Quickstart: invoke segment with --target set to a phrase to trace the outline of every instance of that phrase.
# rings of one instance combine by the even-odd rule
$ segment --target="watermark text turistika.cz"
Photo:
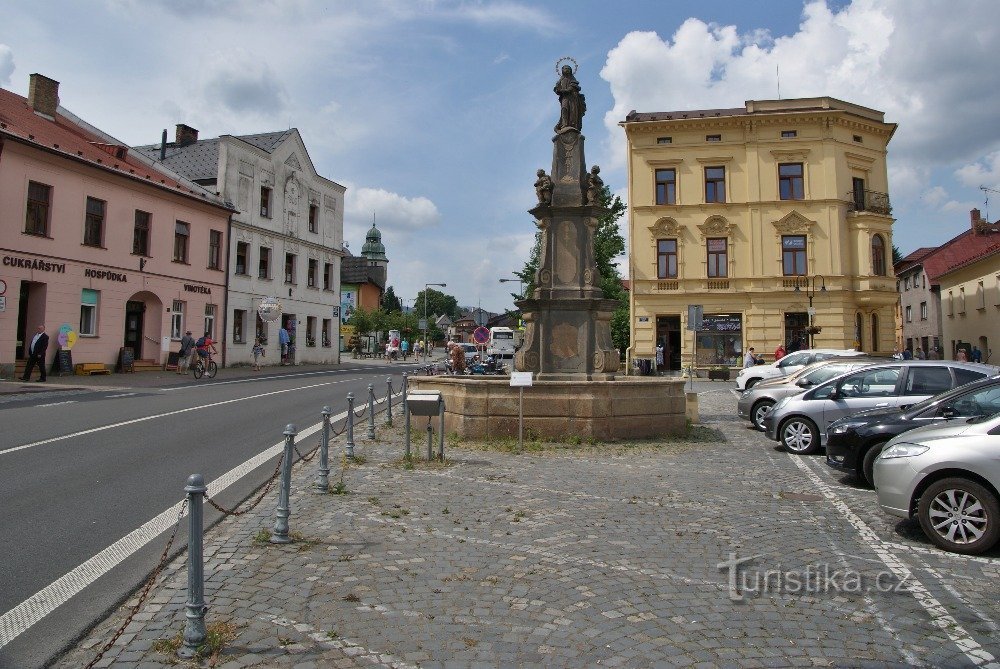
[[[851,593],[901,593],[907,591],[906,584],[908,577],[900,579],[892,571],[880,571],[873,575],[865,574],[851,569],[833,568],[827,563],[815,563],[807,565],[803,568],[786,570],[780,568],[763,570],[754,568],[749,563],[761,558],[763,554],[741,557],[731,551],[726,561],[717,564],[717,569],[728,572],[728,594],[731,601],[742,601],[751,598],[773,595],[813,595]]]

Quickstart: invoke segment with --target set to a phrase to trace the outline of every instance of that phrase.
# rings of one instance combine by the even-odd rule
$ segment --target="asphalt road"
[[[394,388],[398,390],[405,367],[346,366],[335,370],[277,373],[240,379],[228,379],[224,371],[216,380],[195,382],[189,377],[161,387],[67,392],[60,395],[8,396],[0,408],[0,490],[4,490],[0,532],[6,544],[0,564],[0,613],[11,609],[182,500],[186,477],[200,472],[208,483],[282,441],[286,424],[294,423],[300,431],[319,422],[322,407],[329,404],[335,416],[346,410],[346,394],[353,392],[359,407],[367,400],[367,384],[373,383],[377,399],[386,396],[386,377],[392,374]],[[0,628],[0,668],[44,666],[140,584],[156,564],[169,532],[164,532],[127,558],[112,557],[115,567],[6,644]],[[218,503],[231,507],[247,497],[272,475],[277,459],[272,457],[215,497]],[[301,451],[318,443],[318,435],[302,440]],[[216,521],[218,514],[206,506],[206,524]],[[181,533],[176,548],[186,545],[186,534]]]

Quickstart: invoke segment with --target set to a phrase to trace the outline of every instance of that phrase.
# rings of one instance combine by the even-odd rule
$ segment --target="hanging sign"
[[[280,318],[282,311],[282,306],[280,301],[275,297],[263,297],[257,310],[261,319],[267,322],[273,322]]]

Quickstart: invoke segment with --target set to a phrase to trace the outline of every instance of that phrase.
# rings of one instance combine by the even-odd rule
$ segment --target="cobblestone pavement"
[[[254,543],[254,534],[273,526],[274,496],[253,513],[221,523],[206,536],[207,623],[229,622],[239,635],[222,650],[218,667],[325,667],[692,666],[715,667],[822,666],[995,666],[1000,652],[1000,552],[977,558],[949,555],[930,546],[915,523],[899,523],[876,510],[874,492],[846,485],[819,458],[792,458],[735,418],[735,399],[727,389],[700,393],[702,420],[719,438],[708,442],[667,442],[659,446],[570,448],[523,455],[463,448],[449,448],[450,466],[402,468],[400,430],[380,429],[377,442],[357,441],[367,461],[344,474],[348,495],[319,495],[307,489],[316,473],[316,461],[295,467],[290,525],[304,540],[282,547]],[[185,563],[178,559],[165,570],[151,598],[98,666],[159,667],[176,662],[162,647],[184,629]],[[122,611],[100,625],[57,666],[78,667],[87,663],[125,618]],[[752,557],[731,574],[725,563]],[[414,449],[426,443],[418,426]]]

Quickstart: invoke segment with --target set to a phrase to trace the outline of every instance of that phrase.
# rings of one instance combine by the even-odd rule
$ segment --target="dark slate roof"
[[[739,108],[709,109],[642,113],[632,110],[626,117],[626,122],[635,122],[665,120],[676,120],[732,116],[741,116],[750,114],[744,106]]]
[[[372,266],[369,258],[354,256],[344,256],[341,261],[341,284],[354,284],[371,283],[384,290],[386,283],[386,271],[384,266]]]
[[[218,179],[219,138],[211,138],[181,146],[174,142],[168,142],[163,164],[193,180],[210,179]],[[233,136],[271,154],[294,130],[276,132]],[[153,160],[159,161],[161,148],[160,144],[132,147]]]

